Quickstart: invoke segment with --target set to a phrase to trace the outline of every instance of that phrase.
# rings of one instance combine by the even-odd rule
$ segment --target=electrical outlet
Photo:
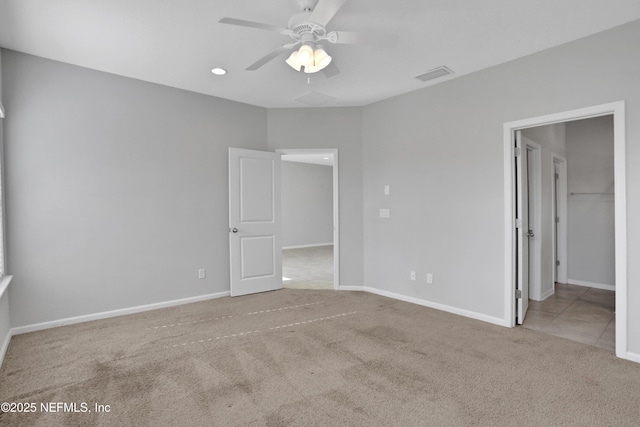
[[[198,272],[198,278],[200,279],[204,279],[206,276],[206,270],[204,269],[199,269]]]
[[[416,273],[415,271],[411,271],[410,274],[410,279],[413,281],[417,280],[416,279]]]
[[[427,284],[433,284],[433,275],[430,273],[428,273],[426,278]]]
[[[380,218],[390,218],[390,210],[388,209],[380,209],[379,214]]]

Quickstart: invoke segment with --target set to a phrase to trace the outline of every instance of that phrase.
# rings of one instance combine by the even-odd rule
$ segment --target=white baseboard
[[[579,280],[569,279],[568,278],[567,283],[573,285],[588,287],[605,290],[615,291],[615,285],[609,284],[604,284],[585,281]]]
[[[365,291],[365,287],[363,286],[342,286],[342,285],[338,287],[338,290],[343,291]]]
[[[626,359],[637,363],[640,363],[640,354],[630,353],[632,352],[627,352],[626,357],[627,355]]]
[[[136,313],[180,305],[230,296],[230,291],[223,292],[181,299],[162,302],[103,312],[73,317],[13,328],[10,335],[17,335],[56,327],[102,319]]]
[[[298,245],[282,247],[283,250],[290,249],[313,248],[311,247],[315,247],[332,246],[335,244],[333,242],[329,242],[327,243],[323,243],[304,245]]]
[[[546,292],[542,294],[540,302],[541,301],[543,301],[554,294],[555,292],[553,287]]]
[[[403,295],[365,286],[364,290],[368,292],[387,297],[427,307],[474,319],[501,326],[510,327],[510,324],[503,319],[485,315],[480,313],[470,311],[433,302],[430,301]]]
[[[8,349],[12,335],[12,330],[9,330],[7,333],[5,338],[2,344],[2,347],[0,347],[0,368],[1,368],[3,364],[4,358]]]

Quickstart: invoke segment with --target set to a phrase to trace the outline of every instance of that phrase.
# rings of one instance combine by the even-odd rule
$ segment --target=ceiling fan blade
[[[288,45],[285,45],[271,52],[253,64],[246,68],[246,70],[251,71],[257,70],[264,65],[287,51],[291,50],[291,47],[288,47]]]
[[[315,23],[319,24],[324,27],[332,20],[335,15],[347,0],[320,0],[316,6],[313,10],[309,19],[311,21]]]
[[[361,32],[339,31],[333,31],[327,35],[327,40],[332,43],[339,44],[359,44],[377,46],[389,48],[397,46],[398,40],[398,36],[394,34],[375,32]]]
[[[325,76],[325,77],[330,78],[340,73],[340,71],[336,65],[334,61],[332,61],[322,70]]]
[[[244,20],[226,17],[225,17],[221,19],[220,18],[219,23],[229,24],[234,25],[253,28],[261,29],[269,31],[280,32],[287,29],[273,25]]]

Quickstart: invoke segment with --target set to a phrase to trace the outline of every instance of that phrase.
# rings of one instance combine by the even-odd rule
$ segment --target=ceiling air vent
[[[423,74],[415,77],[417,79],[424,82],[445,76],[453,73],[454,72],[445,66],[441,66],[428,71]]]
[[[312,106],[320,106],[330,102],[336,100],[336,98],[314,91],[311,91],[295,99],[298,102]]]

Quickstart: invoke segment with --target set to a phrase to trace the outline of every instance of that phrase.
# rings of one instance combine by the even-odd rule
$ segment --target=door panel
[[[521,297],[517,301],[517,324],[523,324],[528,307],[529,293],[529,243],[527,235],[529,229],[528,212],[528,151],[522,142],[522,136],[520,131],[516,131],[515,137],[515,144],[517,155],[515,160],[517,204],[516,209],[516,223],[518,227],[516,231],[517,249],[517,279],[516,290],[521,291]]]
[[[242,258],[245,262],[241,263],[242,268],[241,275],[241,279],[246,279],[262,277],[271,277],[275,273],[274,268],[275,244],[273,236],[250,236],[246,237],[240,236],[240,244],[241,248],[240,253]]]
[[[280,155],[276,153],[230,148],[229,153],[229,228],[231,296],[236,296],[273,290],[282,288],[281,234]]]
[[[241,156],[239,159],[240,172],[240,222],[245,223],[255,222],[258,223],[269,223],[274,221],[274,191],[273,162],[268,159],[258,159]]]

